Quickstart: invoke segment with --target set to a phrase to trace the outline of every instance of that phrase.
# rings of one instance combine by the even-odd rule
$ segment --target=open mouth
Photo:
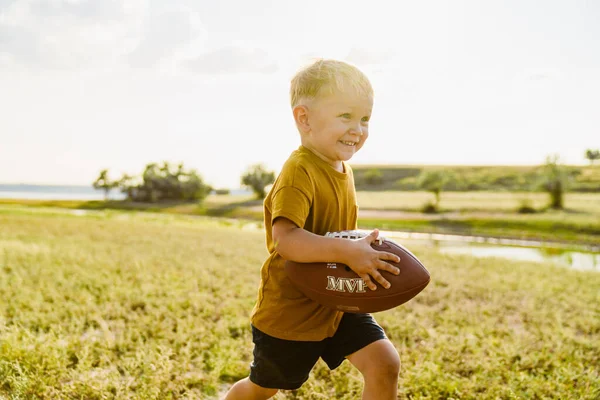
[[[348,146],[356,146],[357,143],[356,142],[346,141],[340,141],[340,143],[341,143]]]

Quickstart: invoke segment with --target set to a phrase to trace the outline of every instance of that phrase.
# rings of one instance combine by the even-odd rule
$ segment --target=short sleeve
[[[299,227],[304,228],[312,208],[315,196],[315,187],[313,166],[309,158],[303,156],[301,152],[298,152],[284,164],[281,172],[272,189],[270,198],[268,198],[270,213],[270,221],[271,226],[277,217],[283,217],[291,221]]]
[[[291,221],[299,227],[303,228],[310,211],[311,202],[305,193],[298,188],[291,186],[285,186],[281,188],[273,195],[272,206],[271,224],[279,217],[283,217]]]

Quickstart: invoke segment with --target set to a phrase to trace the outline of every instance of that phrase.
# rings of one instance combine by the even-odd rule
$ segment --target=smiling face
[[[310,150],[337,170],[342,172],[343,168],[342,161],[348,161],[364,144],[369,134],[368,130],[373,104],[372,96],[361,94],[354,90],[350,89],[342,91],[335,90],[332,94],[327,94],[316,98],[305,105],[297,106],[294,110],[297,124],[300,128],[302,145]]]

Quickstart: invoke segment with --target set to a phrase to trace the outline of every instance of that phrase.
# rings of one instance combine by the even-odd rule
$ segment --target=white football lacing
[[[339,238],[348,239],[357,239],[364,238],[370,234],[367,232],[355,230],[343,230],[345,231],[332,232],[328,232],[324,235],[327,237]],[[380,246],[386,238],[382,236],[378,236],[377,240]]]

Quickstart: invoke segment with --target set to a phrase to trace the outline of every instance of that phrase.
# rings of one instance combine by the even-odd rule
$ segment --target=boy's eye
[[[370,118],[371,117],[364,117],[360,120],[363,122],[369,122]]]
[[[351,118],[351,115],[349,113],[345,113],[340,115],[342,118],[349,119]]]

